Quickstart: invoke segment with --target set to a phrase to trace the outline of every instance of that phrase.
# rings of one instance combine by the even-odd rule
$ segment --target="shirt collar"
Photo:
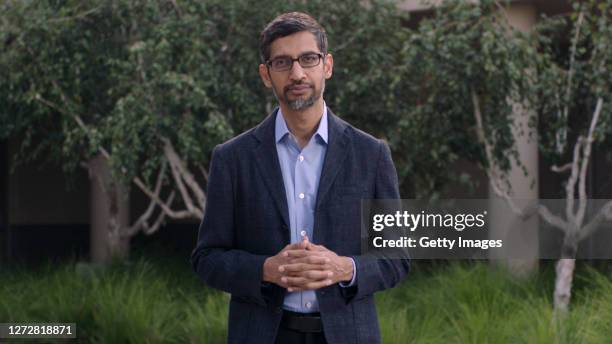
[[[284,137],[290,133],[285,120],[283,116],[281,108],[279,107],[276,117],[275,122],[275,139],[277,143],[281,141]],[[314,135],[320,137],[327,145],[328,141],[328,132],[327,107],[324,101],[324,107],[323,114],[320,120],[317,130]]]

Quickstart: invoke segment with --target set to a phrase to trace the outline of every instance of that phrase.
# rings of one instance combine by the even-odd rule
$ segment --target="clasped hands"
[[[276,255],[266,259],[263,266],[263,281],[273,283],[285,288],[290,292],[309,290],[314,290],[340,282],[347,282],[351,281],[353,274],[353,264],[351,258],[340,256],[322,245],[316,245],[310,242],[306,236],[302,242],[288,245]]]

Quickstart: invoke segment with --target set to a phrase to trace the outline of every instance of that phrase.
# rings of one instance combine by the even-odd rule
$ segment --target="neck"
[[[320,99],[311,106],[302,110],[294,110],[290,108],[285,104],[280,104],[283,116],[289,130],[296,138],[301,148],[302,148],[307,144],[317,128],[323,114],[324,103],[321,97]]]

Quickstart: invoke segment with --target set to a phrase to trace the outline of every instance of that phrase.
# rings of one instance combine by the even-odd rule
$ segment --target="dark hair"
[[[327,54],[327,36],[325,31],[321,25],[312,17],[306,13],[298,12],[283,13],[268,23],[260,35],[260,55],[262,62],[266,62],[270,57],[270,47],[273,41],[279,38],[285,37],[298,32],[307,31],[313,34],[317,43],[318,47],[323,54]]]

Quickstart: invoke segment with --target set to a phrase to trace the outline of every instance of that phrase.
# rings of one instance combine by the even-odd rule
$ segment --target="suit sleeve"
[[[410,267],[408,255],[400,258],[396,256],[392,258],[378,255],[365,254],[351,257],[355,260],[356,284],[350,288],[343,288],[342,292],[347,300],[359,299],[377,292],[393,287],[406,277]],[[391,156],[390,148],[381,140],[379,142],[379,155],[376,169],[375,186],[375,199],[399,199],[398,177]]]
[[[246,251],[234,248],[234,194],[230,167],[227,163],[218,145],[213,152],[210,166],[205,214],[199,228],[197,244],[191,255],[191,262],[194,270],[203,282],[211,287],[227,292],[255,303],[265,305],[266,302],[261,293],[263,266],[266,256],[252,254]]]

